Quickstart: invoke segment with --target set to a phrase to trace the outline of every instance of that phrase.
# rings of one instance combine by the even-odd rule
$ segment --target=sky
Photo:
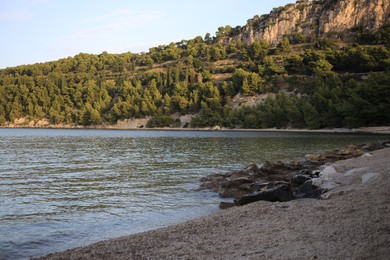
[[[268,14],[273,8],[296,2],[293,0],[150,0],[5,0],[0,0],[0,68],[50,61],[77,55],[79,53],[99,54],[105,51],[109,53],[119,53],[130,52],[134,53],[147,52],[151,47],[189,39],[209,33],[213,36],[219,27],[227,25],[234,27],[238,25],[242,26],[246,24],[247,20],[257,15]]]

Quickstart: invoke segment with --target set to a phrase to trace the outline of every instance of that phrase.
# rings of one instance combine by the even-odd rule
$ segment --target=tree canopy
[[[178,125],[168,117],[173,113],[196,114],[191,125],[195,127],[214,126],[255,128],[270,127],[297,127],[301,128],[348,127],[385,125],[390,123],[390,51],[385,26],[375,35],[361,34],[357,42],[363,44],[339,42],[332,38],[325,38],[308,40],[304,35],[296,34],[284,37],[275,47],[263,40],[245,46],[236,35],[237,29],[228,26],[218,28],[215,37],[205,36],[153,48],[146,53],[136,53],[111,54],[104,52],[99,55],[94,55],[83,53],[56,61],[8,68],[0,70],[0,124],[11,123],[22,117],[34,120],[48,119],[52,124],[90,125],[115,124],[118,120],[153,116],[150,127]],[[237,94],[245,97],[264,95],[264,101],[252,107],[233,106],[232,101]]]

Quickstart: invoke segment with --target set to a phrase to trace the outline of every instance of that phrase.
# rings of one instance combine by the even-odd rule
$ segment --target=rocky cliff
[[[321,37],[321,36],[330,35],[338,37],[347,37],[350,33],[359,28],[370,31],[374,31],[378,29],[385,23],[390,22],[390,0],[300,0],[294,4],[290,4],[283,7],[276,8],[269,14],[251,19],[246,26],[240,29],[240,33],[236,37],[241,38],[242,42],[248,45],[252,43],[256,40],[263,39],[271,43],[276,44],[286,35],[292,35],[298,33],[308,36]]]

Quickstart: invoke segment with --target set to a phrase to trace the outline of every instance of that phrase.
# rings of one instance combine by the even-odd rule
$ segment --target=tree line
[[[382,29],[372,35],[364,31],[358,34],[356,43],[349,44],[333,38],[312,39],[300,34],[285,36],[275,47],[261,39],[248,46],[242,44],[241,39],[232,40],[231,36],[237,33],[238,29],[227,26],[218,29],[215,37],[205,36],[153,48],[146,53],[103,54],[93,55],[83,53],[57,61],[0,69],[0,125],[26,116],[30,120],[49,119],[52,124],[97,125],[104,123],[115,124],[117,120],[150,116],[154,117],[148,126],[155,127],[178,125],[169,116],[174,113],[197,115],[190,124],[194,127],[203,127],[217,125],[229,127],[261,128],[268,127],[297,127],[301,128],[346,127],[381,125],[390,123],[389,81],[390,53],[388,42],[389,35]],[[243,107],[233,110],[232,99],[238,94],[245,96],[267,94],[265,101],[256,107]]]

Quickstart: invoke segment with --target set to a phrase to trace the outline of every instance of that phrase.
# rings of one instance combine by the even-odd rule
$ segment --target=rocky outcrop
[[[150,116],[147,117],[138,119],[138,118],[129,119],[119,120],[117,122],[116,127],[120,129],[134,129],[145,128],[145,127],[148,122],[152,117]]]
[[[256,17],[249,21],[245,27],[241,28],[241,32],[235,38],[240,38],[244,44],[248,45],[252,44],[255,40],[263,39],[270,43],[275,44],[279,42],[283,37],[299,33],[308,36],[320,37],[327,35],[335,35],[338,37],[348,37],[349,33],[358,27],[370,31],[375,31],[380,28],[383,24],[390,21],[390,7],[389,0],[310,0],[301,0],[294,4],[290,4],[283,7],[275,8],[270,14]]]
[[[325,152],[321,154],[308,154],[304,157],[311,161],[333,161],[352,158],[355,157],[362,156],[364,153],[364,149],[357,146],[352,145],[345,148],[338,150]]]
[[[217,193],[224,198],[234,198],[234,205],[243,205],[260,200],[272,201],[273,202],[280,201],[280,202],[304,198],[320,198],[322,194],[335,188],[338,184],[334,181],[339,173],[331,166],[326,165],[329,163],[361,156],[368,156],[370,151],[381,149],[390,146],[390,142],[384,142],[366,145],[348,146],[346,148],[325,152],[321,154],[311,154],[306,156],[306,158],[298,161],[284,162],[266,162],[260,166],[252,164],[242,170],[229,172],[224,174],[214,174],[201,179],[200,190],[210,190]],[[220,207],[225,208],[230,207],[229,203],[223,202]]]
[[[323,163],[316,161],[305,160],[300,161],[284,162],[266,162],[262,165],[251,164],[243,170],[230,172],[225,174],[214,174],[201,179],[200,189],[208,189],[219,194],[222,198],[234,198],[238,205],[246,204],[250,201],[255,201],[259,199],[273,201],[283,201],[290,200],[296,197],[294,194],[298,191],[298,188],[304,184],[308,180],[314,177],[318,177],[319,171],[315,170]],[[302,188],[297,195],[302,198],[307,196],[302,194]]]

